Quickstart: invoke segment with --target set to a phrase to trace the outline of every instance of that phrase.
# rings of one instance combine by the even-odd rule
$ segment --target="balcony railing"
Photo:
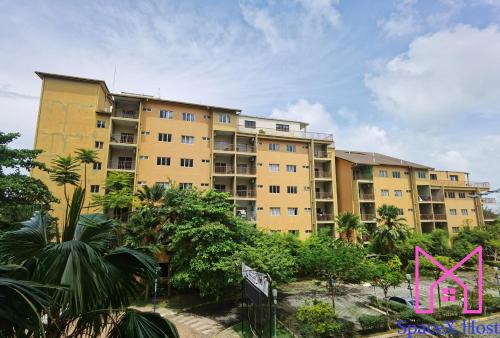
[[[288,137],[301,138],[320,140],[325,141],[329,141],[333,142],[333,134],[323,133],[306,132],[302,130],[298,131],[292,131],[294,130],[286,131],[279,131],[275,129],[269,128],[246,128],[245,125],[238,125],[238,131],[249,133],[253,133],[263,135],[268,135]]]
[[[236,174],[247,175],[255,175],[256,173],[256,168],[252,166],[245,167],[243,166],[237,166]]]
[[[373,213],[361,213],[361,215],[360,217],[362,221],[375,221],[376,219],[376,215]]]
[[[234,170],[232,166],[230,165],[221,166],[219,165],[214,165],[214,173],[219,174],[233,174],[234,172]]]
[[[482,198],[481,201],[482,199],[482,203],[487,204],[496,204],[496,199],[494,198]]]
[[[444,202],[444,196],[440,195],[441,196],[432,196],[432,201],[435,202]]]
[[[112,134],[110,138],[110,141],[114,143],[129,144],[136,144],[137,140],[137,136],[134,134],[123,133],[121,134]]]
[[[238,197],[247,198],[255,198],[256,196],[256,190],[237,190],[236,192],[236,196]]]
[[[321,213],[317,213],[317,221],[333,221],[333,214],[327,214]]]
[[[431,214],[420,214],[420,219],[423,220],[433,220],[433,215]]]
[[[126,118],[133,119],[138,119],[138,112],[133,110],[123,110],[117,109],[119,110],[115,110],[115,111],[113,114],[114,117]]]
[[[469,182],[465,181],[445,180],[431,180],[431,185],[447,186],[460,187],[467,187],[480,188],[489,189],[490,187],[490,183],[488,182]]]
[[[108,163],[108,169],[127,170],[135,170],[135,165],[134,161],[127,161],[113,160]]]
[[[245,213],[241,213],[241,211],[237,211],[237,213],[240,212],[240,214],[236,214],[240,217],[249,221],[254,222],[256,221],[257,216],[255,211],[248,211]]]
[[[225,193],[229,195],[229,196],[233,196],[234,195],[232,191],[223,189],[215,189],[214,187],[214,191],[221,193]]]
[[[373,176],[372,174],[364,173],[354,173],[353,175],[353,179],[356,180],[373,180]]]
[[[236,149],[236,151],[240,152],[255,153],[255,146],[248,144],[237,144]]]
[[[332,199],[333,197],[333,193],[331,192],[316,192],[316,198],[319,199]]]
[[[446,214],[434,214],[434,219],[437,220],[446,220]]]
[[[420,195],[418,196],[419,202],[424,202],[431,201],[431,196],[424,196]]]
[[[214,144],[214,150],[225,151],[233,151],[234,149],[234,145],[230,143],[226,142],[216,141]]]
[[[314,157],[317,158],[327,158],[328,156],[328,152],[326,151],[318,150],[314,150]]]
[[[332,176],[331,172],[329,171],[319,170],[315,170],[314,175],[315,173],[315,178],[331,178]]]
[[[362,200],[374,200],[374,194],[372,193],[368,193],[360,192],[359,195],[359,199]]]

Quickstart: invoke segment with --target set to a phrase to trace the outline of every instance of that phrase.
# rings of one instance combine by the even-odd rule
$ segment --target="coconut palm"
[[[114,221],[104,219],[102,215],[80,215],[84,196],[82,188],[77,187],[73,195],[69,212],[71,221],[65,229],[61,241],[53,242],[51,229],[55,226],[46,215],[39,213],[29,220],[23,223],[19,230],[6,232],[0,240],[0,256],[3,260],[24,266],[28,270],[31,281],[44,285],[59,285],[65,287],[46,291],[53,303],[46,312],[48,320],[44,327],[46,335],[50,337],[76,337],[85,336],[96,337],[100,335],[111,337],[178,337],[175,327],[157,314],[144,313],[127,308],[130,304],[130,300],[140,295],[145,283],[151,283],[156,274],[156,262],[150,257],[138,251],[123,247],[113,248],[111,244],[113,240]]]
[[[349,212],[345,212],[340,214],[336,217],[336,221],[339,227],[340,233],[341,231],[343,237],[349,242],[357,245],[358,241],[362,241],[361,235],[365,232],[365,228],[363,223],[360,220],[359,216]]]
[[[84,166],[84,182],[83,186],[86,188],[87,187],[86,182],[87,184],[87,165],[97,163],[97,156],[98,154],[96,150],[80,148],[79,147],[76,151],[77,157],[76,155],[76,159],[80,161]]]
[[[399,240],[406,240],[409,233],[405,218],[401,216],[399,210],[396,206],[384,204],[377,209],[378,216],[377,220],[378,226],[373,235],[376,242],[386,246],[388,252],[390,253],[394,252],[395,242]]]

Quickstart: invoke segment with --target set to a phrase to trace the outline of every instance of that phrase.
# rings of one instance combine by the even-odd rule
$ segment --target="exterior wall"
[[[98,150],[98,157],[102,164],[102,169],[94,171],[91,166],[88,166],[87,175],[87,198],[84,205],[90,203],[90,185],[103,185],[106,174],[106,166],[108,153],[110,118],[109,114],[95,113],[110,105],[102,86],[97,83],[80,82],[49,78],[45,78],[42,82],[42,89],[34,147],[44,151],[38,159],[50,166],[53,159],[58,155],[75,155],[75,150],[79,148],[94,149],[96,140],[104,143],[103,149]],[[34,169],[31,176],[41,179],[48,187],[51,192],[62,201],[64,200],[63,188],[51,181],[48,174]],[[64,203],[53,204],[54,215],[60,219],[60,225],[64,217]],[[97,120],[104,120],[107,128],[96,128]],[[101,189],[99,193],[103,193],[105,189]],[[87,213],[87,207],[82,211]],[[89,212],[96,212],[90,208]],[[71,187],[68,193],[72,194]]]
[[[337,157],[335,161],[336,165],[336,175],[337,191],[338,209],[339,213],[346,212],[354,212],[353,201],[356,198],[355,193],[356,192],[353,188],[353,183],[352,166],[351,162],[338,158]]]
[[[299,230],[299,238],[306,238],[313,229],[312,222],[312,216],[311,197],[309,147],[310,143],[306,142],[282,141],[274,139],[267,139],[259,138],[257,146],[257,209],[257,219],[259,227],[275,231],[280,231],[285,233],[291,230]],[[270,207],[279,207],[281,210],[281,216],[270,216]],[[273,194],[269,192],[269,185],[280,185],[280,194]],[[298,216],[288,216],[288,207],[293,207],[298,208]],[[286,144],[296,144],[296,152],[286,152]],[[287,186],[297,186],[297,194],[287,194]],[[279,151],[269,151],[269,143],[274,143],[279,144]],[[269,164],[279,164],[279,172],[270,172]],[[286,165],[296,165],[297,172],[293,173],[287,172]],[[311,211],[306,209],[311,207]]]

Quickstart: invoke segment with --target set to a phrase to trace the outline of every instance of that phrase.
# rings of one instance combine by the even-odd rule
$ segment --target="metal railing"
[[[362,221],[375,221],[376,219],[376,215],[373,213],[361,213],[360,217]]]
[[[263,135],[268,135],[290,137],[312,139],[327,141],[333,141],[333,135],[326,133],[320,133],[301,131],[303,130],[297,131],[292,130],[288,131],[280,131],[275,129],[269,128],[246,128],[244,125],[240,124],[236,127],[238,127],[238,131],[249,133],[253,133]]]
[[[482,199],[482,203],[489,204],[496,204],[496,199],[494,198],[482,198],[481,201]]]
[[[353,178],[353,180],[373,180],[373,176],[372,174],[354,173]]]
[[[331,178],[332,176],[331,172],[329,171],[319,170],[315,170],[314,172],[315,178]]]
[[[430,201],[431,201],[431,196],[422,196],[420,195],[418,196],[419,202]]]
[[[110,138],[110,141],[114,143],[131,144],[135,144],[137,141],[137,136],[134,134],[123,133],[121,134],[112,134]]]
[[[359,199],[362,200],[374,200],[374,194],[372,193],[366,193],[360,192],[359,195]]]
[[[109,162],[108,163],[108,169],[128,170],[135,170],[135,165],[134,161],[127,161],[113,160]]]
[[[234,196],[233,192],[229,190],[219,189],[215,189],[214,187],[214,191],[221,193],[226,193],[230,196]]]
[[[255,146],[248,144],[237,144],[236,149],[236,151],[240,152],[255,153]]]
[[[333,221],[333,214],[331,214],[317,213],[316,216],[317,220],[320,221]]]
[[[460,187],[469,187],[480,188],[489,189],[490,187],[490,183],[488,182],[469,182],[465,181],[445,180],[430,180],[432,186],[433,185],[447,186]]]
[[[236,192],[236,196],[238,197],[249,198],[255,198],[256,196],[256,190],[237,190]]]
[[[116,110],[113,112],[113,116],[116,117],[127,118],[134,119],[138,119],[138,118],[139,115],[137,111],[131,110]]]
[[[333,197],[333,193],[331,192],[316,192],[316,198],[319,199],[332,199]]]
[[[214,142],[214,150],[227,151],[233,151],[234,149],[234,145],[227,142],[218,141]]]
[[[219,174],[234,174],[234,170],[232,166],[230,165],[220,166],[222,165],[214,165],[214,173]]]
[[[314,157],[317,158],[327,158],[328,156],[328,152],[326,151],[318,150],[314,150]]]
[[[250,166],[244,167],[246,166],[237,166],[236,174],[251,175],[255,175],[256,173],[256,167]]]
[[[444,201],[444,197],[443,195],[440,195],[436,196],[432,196],[432,201],[437,202],[442,202]]]
[[[420,214],[420,219],[423,220],[433,220],[433,215],[431,214]]]
[[[257,217],[257,216],[255,211],[249,211],[245,213],[247,214],[239,214],[238,217],[245,219],[249,221],[255,222]]]
[[[446,220],[446,214],[434,214],[434,219],[437,220]]]

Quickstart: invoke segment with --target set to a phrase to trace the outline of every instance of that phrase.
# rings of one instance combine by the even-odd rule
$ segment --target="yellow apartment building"
[[[234,202],[237,215],[257,224],[259,228],[295,234],[302,238],[321,227],[334,228],[334,218],[337,213],[336,168],[334,143],[332,134],[308,132],[306,123],[296,121],[280,120],[244,115],[237,109],[166,100],[151,96],[122,93],[111,93],[104,81],[49,73],[37,72],[42,84],[34,148],[43,150],[40,160],[48,164],[58,155],[74,154],[77,148],[97,149],[100,161],[88,173],[87,190],[92,194],[102,194],[105,177],[112,171],[130,172],[134,178],[134,190],[143,185],[163,184],[168,185],[174,182],[182,188],[213,189],[226,192]],[[51,182],[46,173],[35,170],[32,175],[44,181],[57,197],[63,198],[62,188]],[[60,218],[65,214],[61,205],[54,205],[54,214]]]
[[[358,215],[368,228],[376,227],[376,209],[384,204],[396,205],[411,228],[420,233],[428,233],[435,229],[444,229],[450,234],[457,233],[462,227],[467,226],[473,227],[484,223],[482,200],[480,193],[489,189],[489,182],[469,182],[469,173],[442,171],[437,171],[430,167],[377,153],[354,151],[336,150],[336,169],[338,197],[338,212],[350,211]]]

